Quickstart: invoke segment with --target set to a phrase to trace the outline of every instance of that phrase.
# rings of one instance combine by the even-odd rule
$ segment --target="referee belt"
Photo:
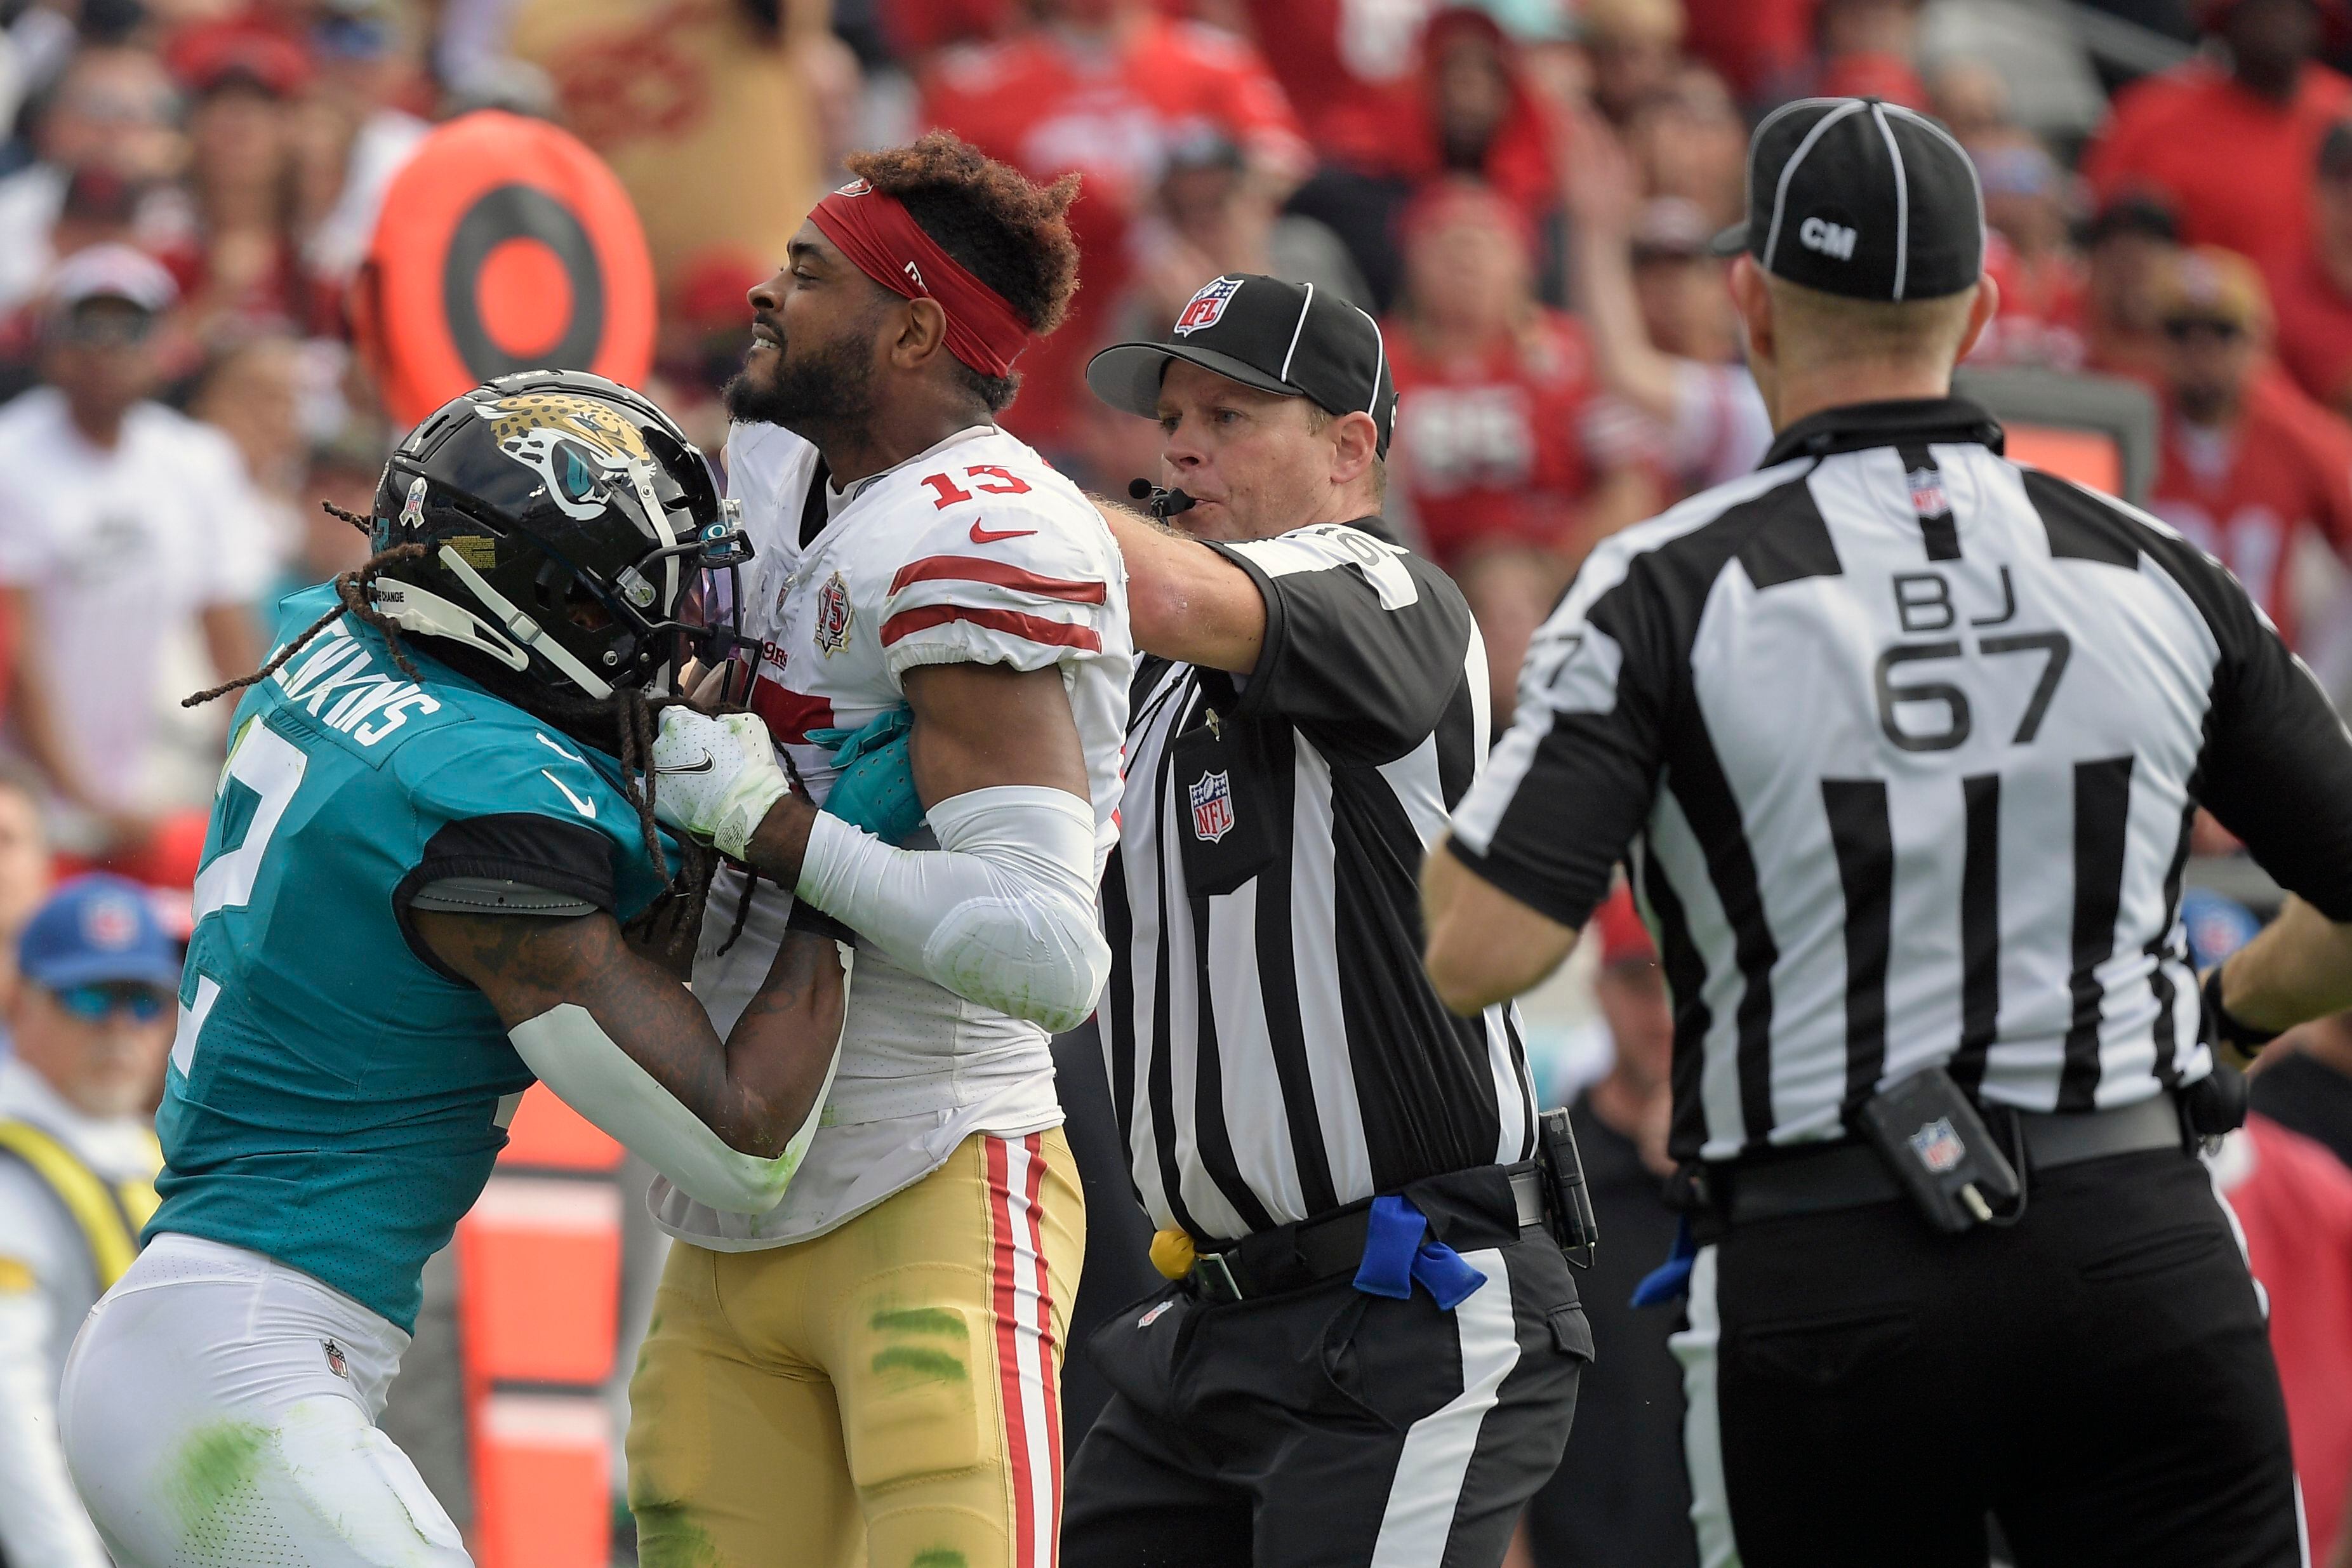
[[[1732,1226],[1904,1200],[1905,1194],[1874,1147],[1859,1142],[1843,1142],[1780,1156],[1707,1168],[1706,1180],[1716,1190],[1716,1212]],[[2185,1152],[2189,1146],[2178,1102],[2168,1091],[2132,1105],[2105,1111],[2063,1113],[2013,1112],[2030,1170],[2044,1171],[2112,1156],[2166,1149]]]
[[[1282,1293],[1355,1275],[1363,1262],[1373,1200],[1367,1197],[1311,1219],[1255,1232],[1215,1251],[1201,1251],[1182,1280],[1188,1292],[1210,1302],[1234,1302]],[[1402,1193],[1424,1213],[1447,1244],[1463,1248],[1516,1242],[1528,1228],[1545,1226],[1543,1179],[1534,1161],[1444,1173],[1407,1184]],[[1516,1223],[1502,1223],[1506,1212]]]

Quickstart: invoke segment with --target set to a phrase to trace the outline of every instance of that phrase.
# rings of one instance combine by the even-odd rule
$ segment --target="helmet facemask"
[[[388,466],[373,519],[377,547],[421,542],[425,557],[377,578],[376,605],[404,630],[456,642],[486,656],[526,694],[572,708],[581,699],[604,703],[618,690],[675,692],[684,658],[717,664],[740,642],[740,610],[714,618],[709,605],[740,606],[739,568],[752,557],[749,542],[717,496],[707,463],[670,420],[636,394],[580,373],[538,373],[503,379],[446,406],[415,432]]]

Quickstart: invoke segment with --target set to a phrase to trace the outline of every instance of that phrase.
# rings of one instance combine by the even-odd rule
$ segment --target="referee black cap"
[[[1116,343],[1092,357],[1086,376],[1094,393],[1111,406],[1146,417],[1157,417],[1160,390],[1169,362],[1181,359],[1249,386],[1279,395],[1307,397],[1330,414],[1369,412],[1378,426],[1378,452],[1384,457],[1389,447],[1397,397],[1380,329],[1370,314],[1328,290],[1262,275],[1237,273],[1214,278],[1192,297],[1161,342]]]
[[[1874,98],[1805,99],[1781,107],[1761,121],[1751,139],[1748,170],[1748,219],[1717,237],[1716,254],[1750,253],[1765,271],[1804,287],[1850,298],[1894,301],[1948,296],[1974,284],[1982,274],[1985,239],[1981,191],[1973,162],[1945,127],[1926,116]]]

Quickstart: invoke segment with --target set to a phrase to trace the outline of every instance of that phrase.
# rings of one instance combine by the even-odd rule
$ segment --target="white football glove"
[[[667,825],[710,842],[728,856],[744,859],[751,837],[776,802],[791,792],[789,781],[775,758],[772,739],[762,721],[750,713],[709,716],[681,704],[662,709],[659,731],[653,749],[656,815]]]

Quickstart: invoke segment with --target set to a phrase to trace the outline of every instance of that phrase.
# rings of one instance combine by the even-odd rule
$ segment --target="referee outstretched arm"
[[[1138,647],[1150,656],[1244,676],[1237,714],[1280,715],[1310,735],[1328,757],[1375,765],[1403,755],[1430,737],[1461,692],[1473,625],[1465,602],[1442,572],[1417,557],[1352,537],[1297,535],[1256,542],[1203,543],[1124,510],[1105,511],[1129,571],[1131,624]]]
[[[2298,1020],[2352,1004],[2352,735],[2234,577],[2145,512],[2004,458],[1999,425],[1949,390],[1950,372],[1995,310],[1973,164],[1940,125],[1876,100],[1803,100],[1757,130],[1731,288],[1777,438],[1759,468],[1603,542],[1529,647],[1515,722],[1425,865],[1426,968],[1456,1009],[1510,996],[1559,962],[1622,862],[1656,940],[1675,1011],[1670,1147],[1690,1220],[1686,1319],[1671,1343],[1684,1373],[1694,1520],[1707,1568],[1983,1568],[1990,1514],[2021,1562],[2080,1568],[2302,1568],[2305,1560],[2284,1410],[2258,1292],[2194,1144],[2233,1121],[2210,1042],[2246,1054]],[[2178,915],[2191,822],[2207,807],[2294,897],[2270,931],[2200,983]]]
[[[1089,1355],[1117,1392],[1071,1464],[1061,1561],[1070,1568],[1127,1568],[1150,1561],[1325,1568],[1395,1563],[1496,1568],[1525,1500],[1558,1468],[1591,1336],[1545,1206],[1534,1099],[1515,1014],[1500,1005],[1466,1019],[1449,1013],[1422,970],[1416,868],[1488,754],[1485,648],[1458,587],[1394,540],[1378,510],[1395,394],[1383,339],[1370,315],[1323,290],[1251,274],[1205,284],[1159,342],[1114,345],[1088,366],[1098,396],[1161,425],[1160,525],[1105,508],[1128,564],[1131,626],[1143,658],[1132,689],[1119,840],[1103,880],[1103,922],[1116,959],[1097,1020],[1135,1192],[1158,1230],[1151,1258],[1171,1282],[1158,1298],[1124,1307],[1090,1339]]]

